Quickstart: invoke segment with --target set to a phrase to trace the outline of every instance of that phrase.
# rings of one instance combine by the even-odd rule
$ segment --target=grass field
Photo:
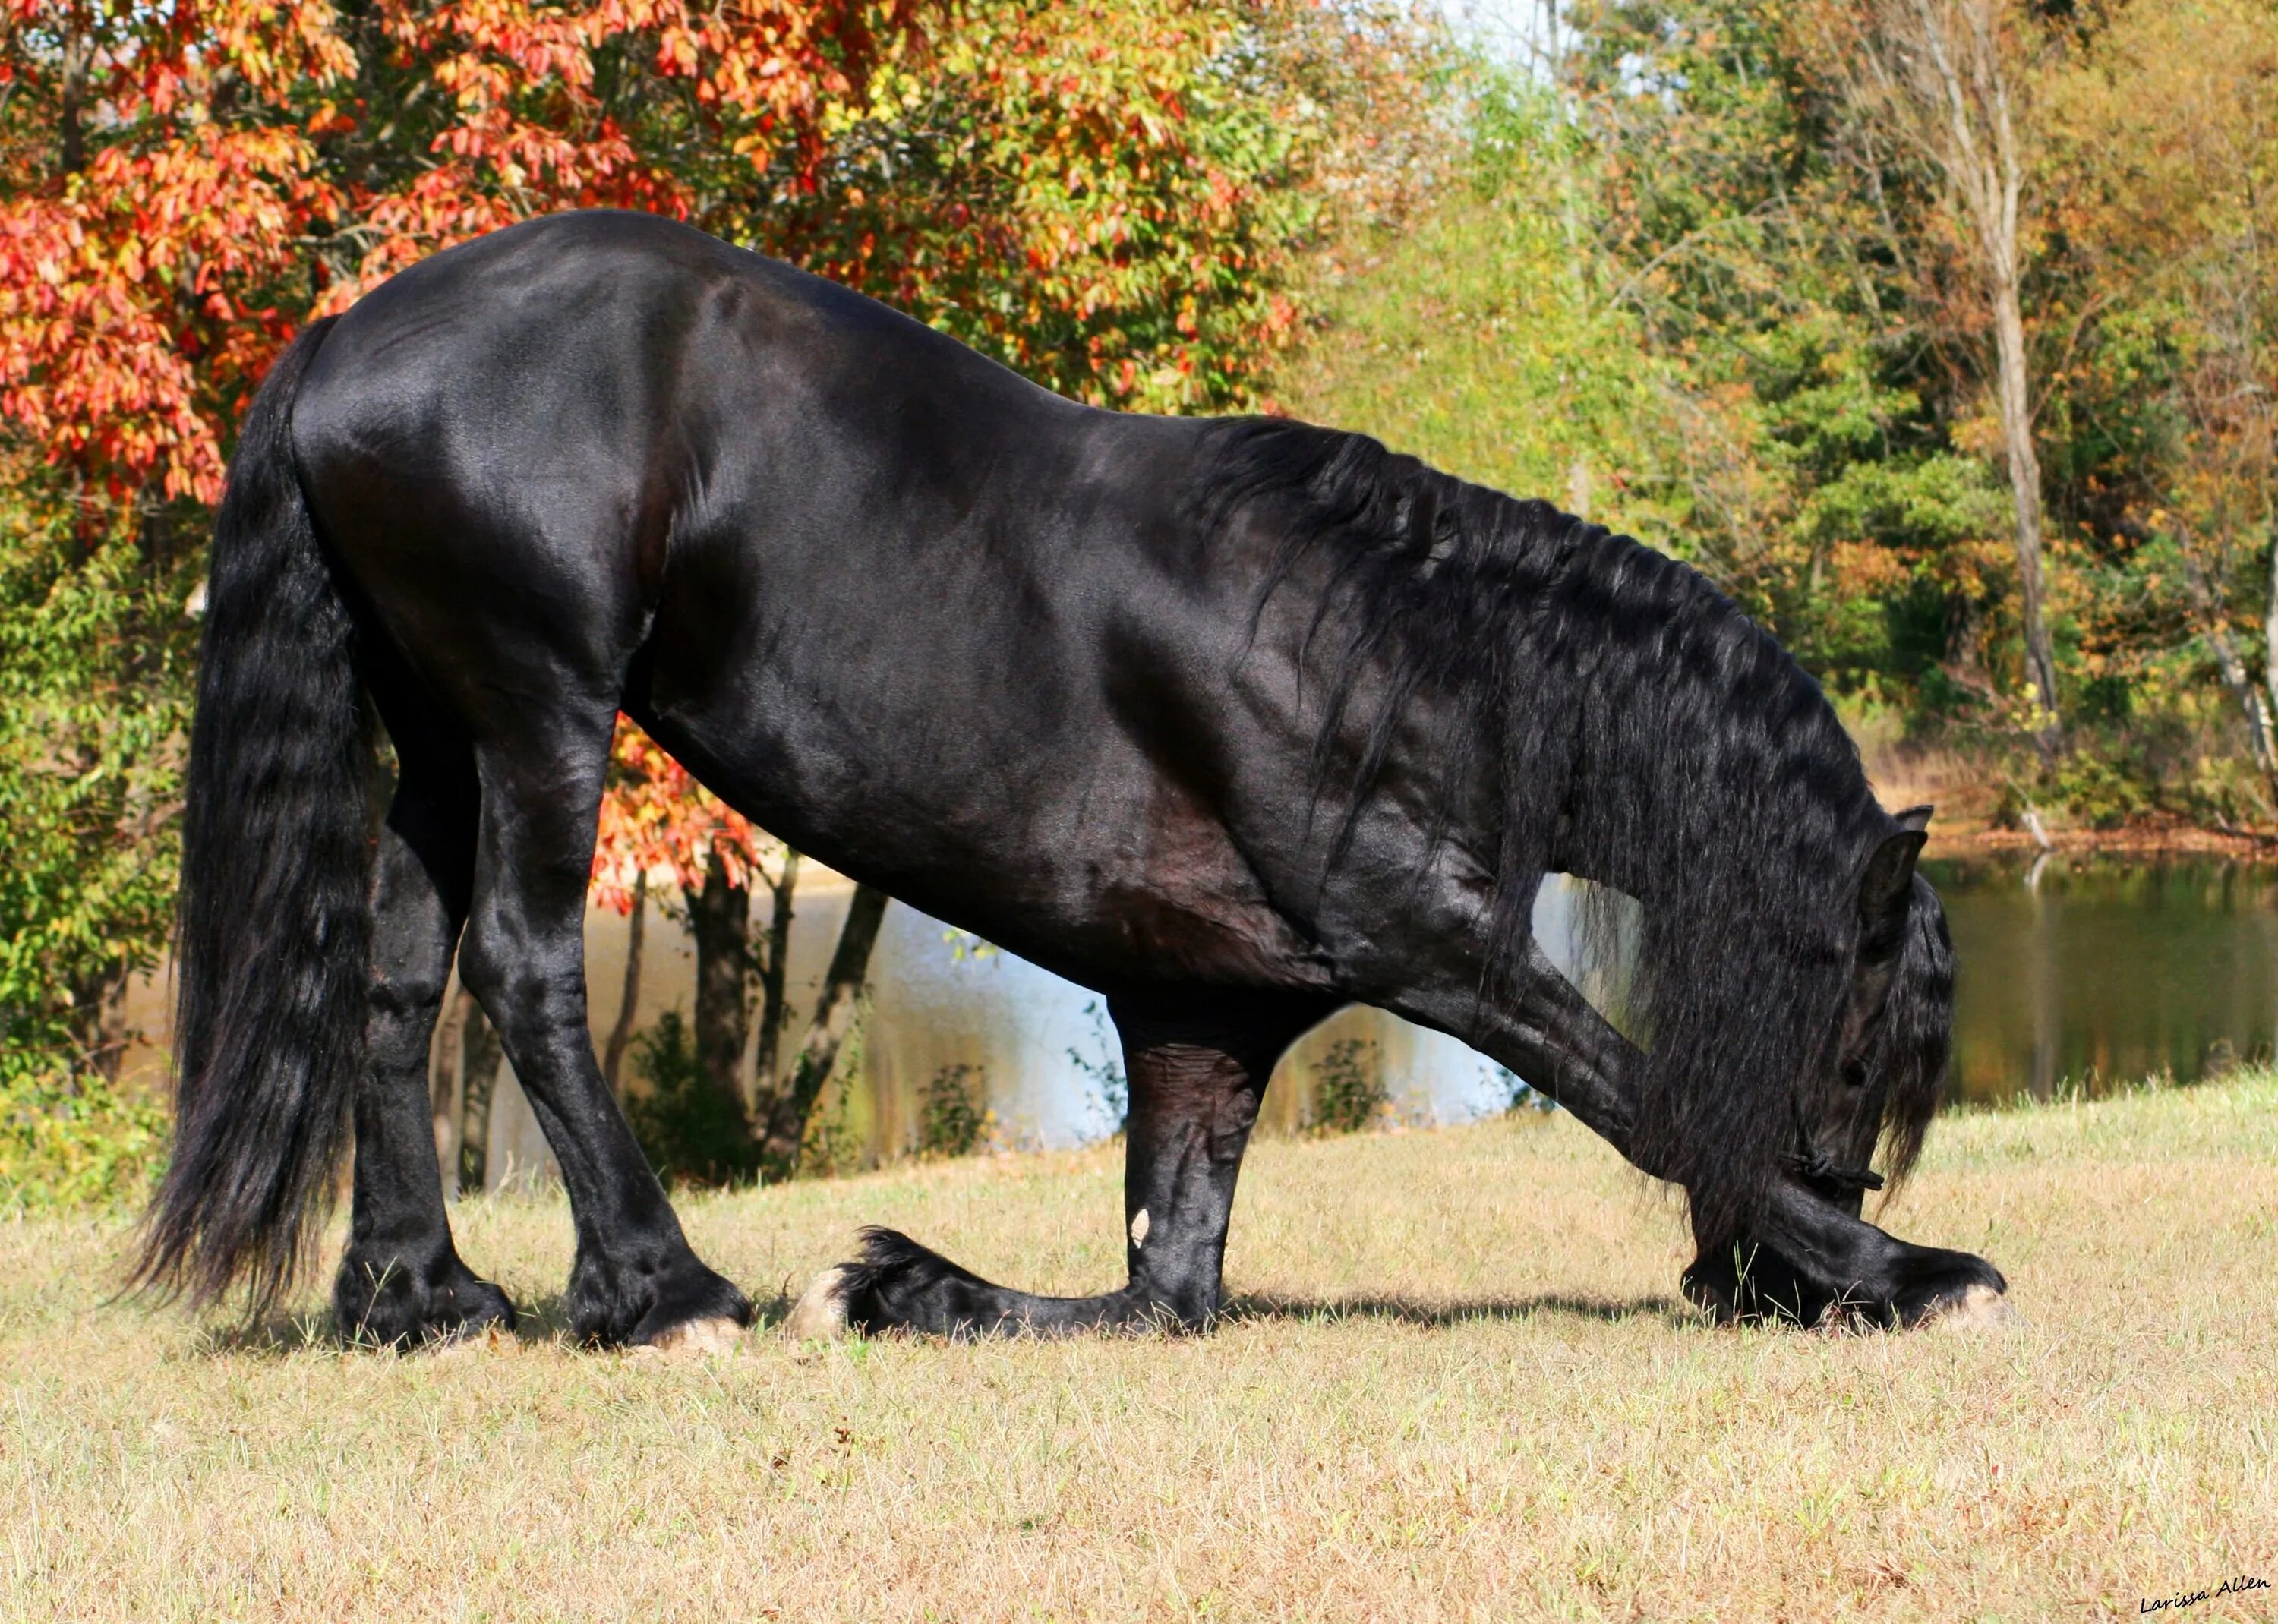
[[[342,1353],[311,1318],[305,1345],[234,1345],[174,1314],[103,1306],[122,1250],[121,1219],[0,1223],[0,1614],[9,1618],[1271,1618],[2031,1619],[2123,1614],[2242,1575],[2278,1578],[2278,1078],[1948,1120],[1890,1224],[1902,1234],[1983,1249],[2009,1272],[2022,1323],[1998,1332],[1830,1335],[1707,1328],[1673,1300],[1683,1251],[1675,1215],[1571,1121],[1532,1117],[1457,1130],[1257,1147],[1244,1177],[1228,1270],[1244,1311],[1213,1337],[957,1346],[890,1340],[794,1349],[760,1333],[731,1354],[684,1361],[577,1352],[547,1323],[570,1244],[557,1198],[500,1199],[459,1209],[462,1249],[537,1311],[521,1337],[422,1357]],[[1097,1289],[1120,1269],[1117,1158],[1109,1149],[941,1164],[684,1204],[699,1248],[763,1296],[834,1260],[857,1221],[899,1224],[987,1273],[1044,1289]],[[2278,1619],[2269,1589],[2196,1605],[2193,1618]]]

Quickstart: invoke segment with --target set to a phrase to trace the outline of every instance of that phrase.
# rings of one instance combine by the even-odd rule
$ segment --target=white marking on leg
[[[1932,1323],[1941,1329],[1973,1332],[1991,1331],[2018,1323],[2020,1316],[2007,1297],[1984,1284],[1976,1284],[1968,1288],[1959,1301],[1935,1317]]]
[[[1143,1248],[1150,1226],[1150,1214],[1143,1208],[1132,1219],[1130,1228],[1130,1237],[1135,1249]]]
[[[669,1328],[638,1351],[680,1356],[698,1356],[731,1353],[741,1340],[742,1328],[732,1319],[722,1316],[693,1320]]]
[[[789,1341],[836,1340],[844,1335],[847,1323],[847,1308],[843,1292],[851,1271],[843,1266],[837,1266],[820,1273],[805,1291],[784,1323],[783,1335]]]

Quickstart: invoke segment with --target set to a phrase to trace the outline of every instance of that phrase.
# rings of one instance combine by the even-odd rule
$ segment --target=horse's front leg
[[[832,1335],[849,1325],[868,1331],[899,1329],[940,1335],[1046,1334],[1108,1327],[1159,1325],[1193,1330],[1206,1328],[1219,1310],[1223,1256],[1238,1171],[1273,1065],[1292,1041],[1335,1006],[1318,995],[1201,990],[1110,999],[1123,1046],[1130,1091],[1124,1209],[1128,1282],[1117,1290],[1092,1297],[1047,1298],[995,1285],[896,1231],[867,1230],[862,1257],[817,1277],[784,1327],[794,1339]]]
[[[1832,1314],[1849,1314],[1887,1327],[1912,1326],[1933,1319],[1991,1323],[2007,1316],[2005,1277],[1988,1261],[1966,1252],[1918,1246],[1890,1235],[1800,1183],[1784,1178],[1770,1192],[1755,1233],[1729,1243],[1705,1242],[1682,1277],[1687,1297],[1721,1319],[1792,1318],[1810,1325]]]
[[[1945,1315],[1988,1318],[1999,1314],[2007,1281],[1990,1262],[1968,1253],[1915,1246],[1867,1223],[1843,1203],[1793,1178],[1782,1178],[1768,1192],[1756,1233],[1723,1242],[1705,1236],[1682,1281],[1691,1300],[1724,1320],[1777,1316],[1814,1323],[1838,1308],[1886,1325],[1912,1325]],[[1472,1040],[1577,1117],[1651,1176],[1668,1177],[1666,1170],[1639,1163],[1632,1153],[1639,1051],[1594,1009],[1532,942],[1522,991],[1513,1008],[1485,1010],[1486,1031]],[[1418,1006],[1414,1013],[1437,1023],[1457,1012]]]

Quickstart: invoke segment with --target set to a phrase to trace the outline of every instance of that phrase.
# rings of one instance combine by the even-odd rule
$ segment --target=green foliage
[[[996,1121],[993,1113],[985,1107],[986,1079],[982,1068],[960,1062],[938,1068],[923,1088],[917,1152],[922,1158],[952,1158],[968,1155],[980,1147]]]
[[[1072,1046],[1067,1051],[1070,1063],[1087,1080],[1093,1098],[1114,1134],[1127,1131],[1129,1109],[1129,1082],[1120,1058],[1120,1041],[1109,1022],[1103,1000],[1088,1001],[1083,1012],[1090,1023],[1096,1058]]]
[[[632,1041],[631,1056],[638,1086],[624,1102],[625,1115],[650,1164],[668,1186],[730,1186],[753,1182],[760,1171],[757,1147],[741,1118],[741,1104],[726,1100],[713,1087],[698,1056],[690,1026],[678,1010],[668,1010]]]
[[[1870,138],[1803,5],[1689,0],[1578,7],[1583,42],[1568,65],[1567,87],[1593,144],[1603,211],[1594,248],[1609,259],[1613,299],[1636,314],[1649,348],[1670,368],[1670,410],[1651,489],[1670,529],[1647,538],[1703,563],[1837,692],[1875,689],[1917,713],[1944,698],[1992,691],[1988,636],[2007,636],[2008,498],[1979,446],[1956,438],[1976,410],[1946,312],[1923,305],[1924,270],[1945,252],[1933,180],[1909,155]],[[1964,687],[1927,680],[1949,667],[1964,672]]]
[[[849,1082],[852,1066],[844,1065],[810,1114],[800,1148],[799,1176],[807,1178],[834,1178],[846,1176],[875,1165],[854,1118],[859,1093]]]
[[[2152,795],[2137,774],[2131,773],[2125,759],[2076,751],[2066,758],[2052,774],[2052,787],[2057,798],[2076,820],[2098,829],[2119,827],[2152,808]]]
[[[174,539],[195,518],[165,507],[142,507],[127,528],[103,529],[58,476],[15,457],[0,457],[0,849],[8,854],[0,869],[0,1186],[15,1204],[111,1198],[138,1185],[159,1150],[148,1103],[123,1096],[112,1082],[126,1039],[120,1004],[127,978],[157,964],[171,923],[176,850],[172,836],[195,622],[182,610],[193,576]]]
[[[1316,339],[1280,377],[1280,402],[1295,415],[1367,432],[1460,476],[1522,494],[1548,494],[1575,506],[1617,507],[1628,524],[1642,522],[1631,493],[1642,467],[1641,424],[1650,416],[1662,369],[1645,353],[1635,322],[1599,295],[1592,256],[1582,250],[1593,203],[1581,182],[1576,134],[1550,95],[1520,75],[1475,64],[1466,79],[1472,149],[1450,185],[1421,218],[1356,231],[1329,255],[1310,298],[1319,312]]]
[[[0,1055],[0,1212],[122,1203],[139,1200],[163,1155],[166,1118],[153,1103],[123,1094],[97,1071],[39,1065],[34,1056],[11,1051]]]
[[[1349,1037],[1331,1044],[1315,1068],[1315,1084],[1310,1126],[1312,1132],[1324,1136],[1347,1134],[1364,1131],[1379,1120],[1389,1107],[1389,1095],[1382,1081],[1378,1046],[1372,1041]]]

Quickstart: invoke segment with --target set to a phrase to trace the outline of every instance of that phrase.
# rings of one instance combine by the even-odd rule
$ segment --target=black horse
[[[1212,1319],[1238,1165],[1271,1068],[1295,1038],[1343,1003],[1365,1002],[1461,1038],[1552,1095],[1646,1171],[1686,1188],[1700,1248],[1686,1288],[1725,1315],[1848,1308],[1893,1325],[1998,1300],[2003,1279],[1980,1258],[1899,1242],[1857,1216],[1878,1136],[1902,1173],[1936,1104],[1950,1023],[1951,956],[1937,898],[1913,870],[1927,812],[1887,816],[1815,682],[1697,573],[1601,528],[1442,476],[1369,439],[1283,421],[1159,419],[1077,406],[853,293],[656,217],[587,212],[524,224],[433,257],[299,338],[248,411],[216,533],[189,774],[179,945],[177,1148],[154,1208],[139,1277],[208,1300],[242,1280],[265,1308],[306,1261],[354,1121],[353,1225],[333,1296],[343,1332],[399,1346],[514,1317],[453,1247],[429,1125],[425,1059],[455,948],[559,1159],[577,1228],[567,1317],[591,1341],[669,1345],[750,1322],[746,1296],[697,1259],[598,1072],[588,1032],[581,925],[613,718],[627,711],[732,806],[828,864],[1106,995],[1128,1062],[1128,1285],[1097,1298],[1046,1300],[994,1286],[890,1231],[812,1289],[794,1323],[964,1332]],[[1528,934],[1530,900],[1549,872],[1585,876],[1640,902],[1638,1048],[1561,979]],[[374,841],[375,713],[398,763],[393,801]]]

